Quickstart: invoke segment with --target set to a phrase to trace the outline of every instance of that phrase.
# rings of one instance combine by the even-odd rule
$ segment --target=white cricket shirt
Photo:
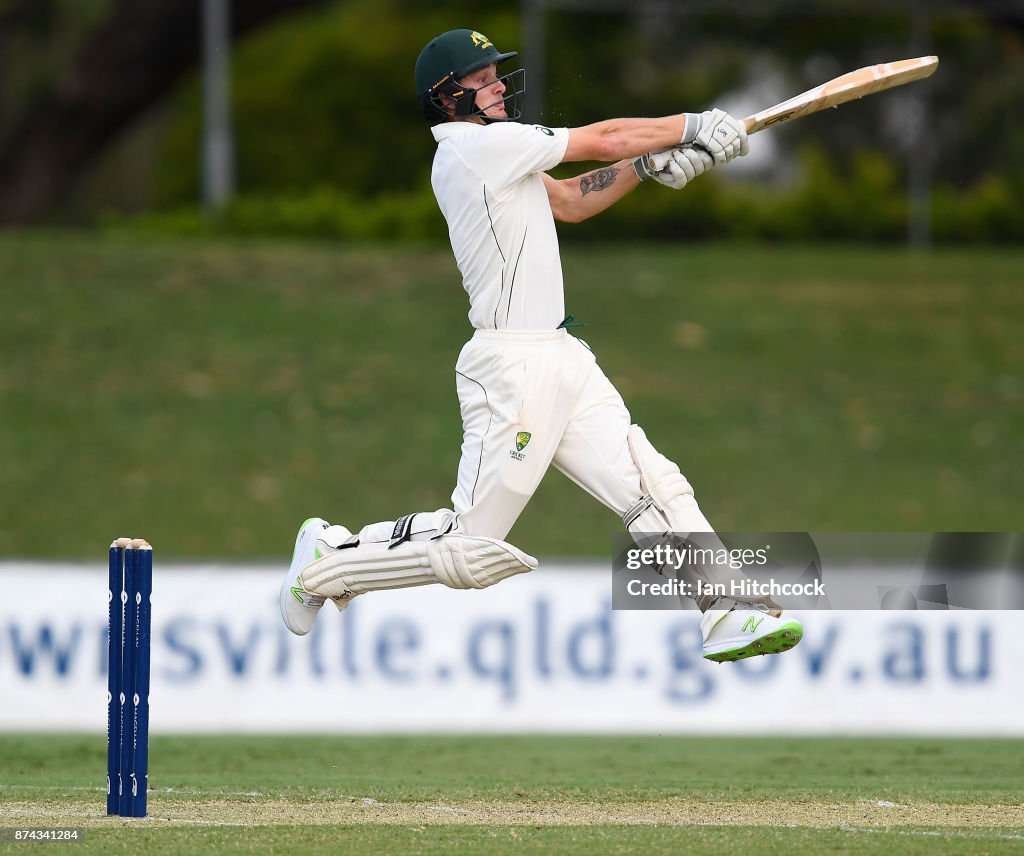
[[[432,127],[438,146],[433,163],[431,183],[440,208],[447,222],[452,248],[470,300],[469,319],[475,329],[554,330],[565,317],[562,273],[555,224],[541,174],[560,162],[568,145],[568,130],[509,122],[481,125],[469,122],[448,122]]]

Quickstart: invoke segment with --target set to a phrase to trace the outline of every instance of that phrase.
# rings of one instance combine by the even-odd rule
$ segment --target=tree
[[[49,80],[23,109],[18,120],[0,144],[0,223],[25,224],[37,219],[52,205],[110,140],[173,87],[182,74],[197,63],[200,49],[200,0],[113,0],[86,36],[74,60]],[[320,4],[324,0],[246,0],[233,6],[233,38],[290,12]],[[49,0],[21,0],[7,7],[1,19],[0,49],[21,29],[30,29],[60,12],[59,4]],[[9,72],[13,60],[0,59],[0,76]],[[10,57],[9,51],[2,50],[0,57]]]

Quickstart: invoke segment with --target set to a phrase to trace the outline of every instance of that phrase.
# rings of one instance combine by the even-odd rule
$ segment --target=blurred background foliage
[[[199,204],[201,112],[199,0],[0,0],[0,227],[0,277],[0,555],[92,555],[98,532],[143,531],[169,556],[278,556],[290,546],[298,520],[320,513],[353,525],[447,503],[459,453],[459,414],[450,368],[468,331],[465,298],[428,179],[434,145],[412,92],[412,61],[426,39],[452,26],[477,26],[504,49],[528,42],[520,4],[417,3],[410,0],[247,0],[233,3],[232,108],[239,192],[215,217]],[[1024,252],[1024,43],[1019,2],[930,0],[927,39],[914,26],[910,3],[875,0],[690,0],[672,3],[635,0],[629,11],[547,13],[546,75],[533,74],[529,96],[548,125],[578,125],[616,115],[649,115],[719,105],[743,116],[863,64],[934,52],[943,64],[930,80],[757,134],[749,156],[677,193],[645,186],[597,219],[561,229],[569,311],[590,324],[583,332],[638,421],[691,478],[714,523],[722,529],[1019,529],[1024,417]],[[548,477],[512,537],[540,555],[602,555],[619,520],[563,478]],[[931,251],[906,252],[910,174],[923,165],[931,178]],[[927,133],[916,146],[922,95],[928,100]]]
[[[653,115],[720,104],[738,113],[750,112],[860,65],[932,51],[941,57],[940,71],[929,81],[764,132],[752,144],[766,155],[725,174],[713,174],[682,194],[638,193],[609,214],[566,233],[567,238],[668,237],[693,236],[900,241],[906,235],[908,163],[924,157],[932,169],[932,233],[938,242],[1019,242],[1024,236],[1024,20],[1009,7],[934,3],[924,49],[907,5],[803,0],[741,15],[700,4],[635,4],[630,11],[585,12],[556,8],[546,14],[545,86],[527,94],[545,105],[541,120],[550,125],[579,125],[617,115]],[[433,146],[411,90],[412,63],[423,42],[444,29],[465,24],[485,31],[502,49],[522,47],[524,38],[517,4],[468,11],[464,4],[382,0],[288,3],[235,4],[237,35],[232,54],[232,101],[239,194],[217,219],[206,216],[198,206],[201,86],[196,64],[178,60],[177,70],[132,117],[116,125],[29,222],[92,224],[183,234],[307,235],[347,239],[390,238],[442,239],[446,230],[432,200],[428,179]],[[54,89],[72,89],[90,69],[80,58],[126,4],[115,0],[6,0],[0,4],[0,89],[5,110],[0,125],[0,164],[16,160],[17,146]],[[919,94],[928,95],[927,131],[920,146],[910,147],[921,118]],[[163,1],[168,22],[184,15],[184,5]],[[150,25],[154,27],[162,0],[146,0]]]

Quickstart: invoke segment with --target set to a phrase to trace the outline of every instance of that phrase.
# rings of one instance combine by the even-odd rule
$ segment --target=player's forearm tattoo
[[[580,178],[580,185],[581,197],[592,191],[598,192],[605,189],[614,183],[620,170],[615,167],[608,167],[596,170],[591,173],[585,175]]]

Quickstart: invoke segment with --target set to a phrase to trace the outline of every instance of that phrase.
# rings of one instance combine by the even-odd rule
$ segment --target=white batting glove
[[[638,178],[642,181],[656,178],[659,173],[664,170],[672,159],[671,153],[673,149],[669,147],[649,152],[638,157],[633,160],[633,166]]]
[[[749,152],[749,144],[744,123],[718,108],[698,114],[685,113],[685,128],[680,143],[684,145],[691,143],[698,145],[708,151],[713,158],[716,165],[722,165]]]
[[[660,150],[643,155],[634,161],[634,168],[641,180],[652,179],[672,189],[680,190],[690,181],[714,167],[713,158],[704,149],[687,146]]]
[[[712,169],[715,163],[711,155],[703,148],[688,146],[674,148],[671,152],[672,158],[662,172],[655,176],[656,180],[674,189],[680,189],[698,176]],[[666,173],[672,177],[671,181],[664,179]]]

